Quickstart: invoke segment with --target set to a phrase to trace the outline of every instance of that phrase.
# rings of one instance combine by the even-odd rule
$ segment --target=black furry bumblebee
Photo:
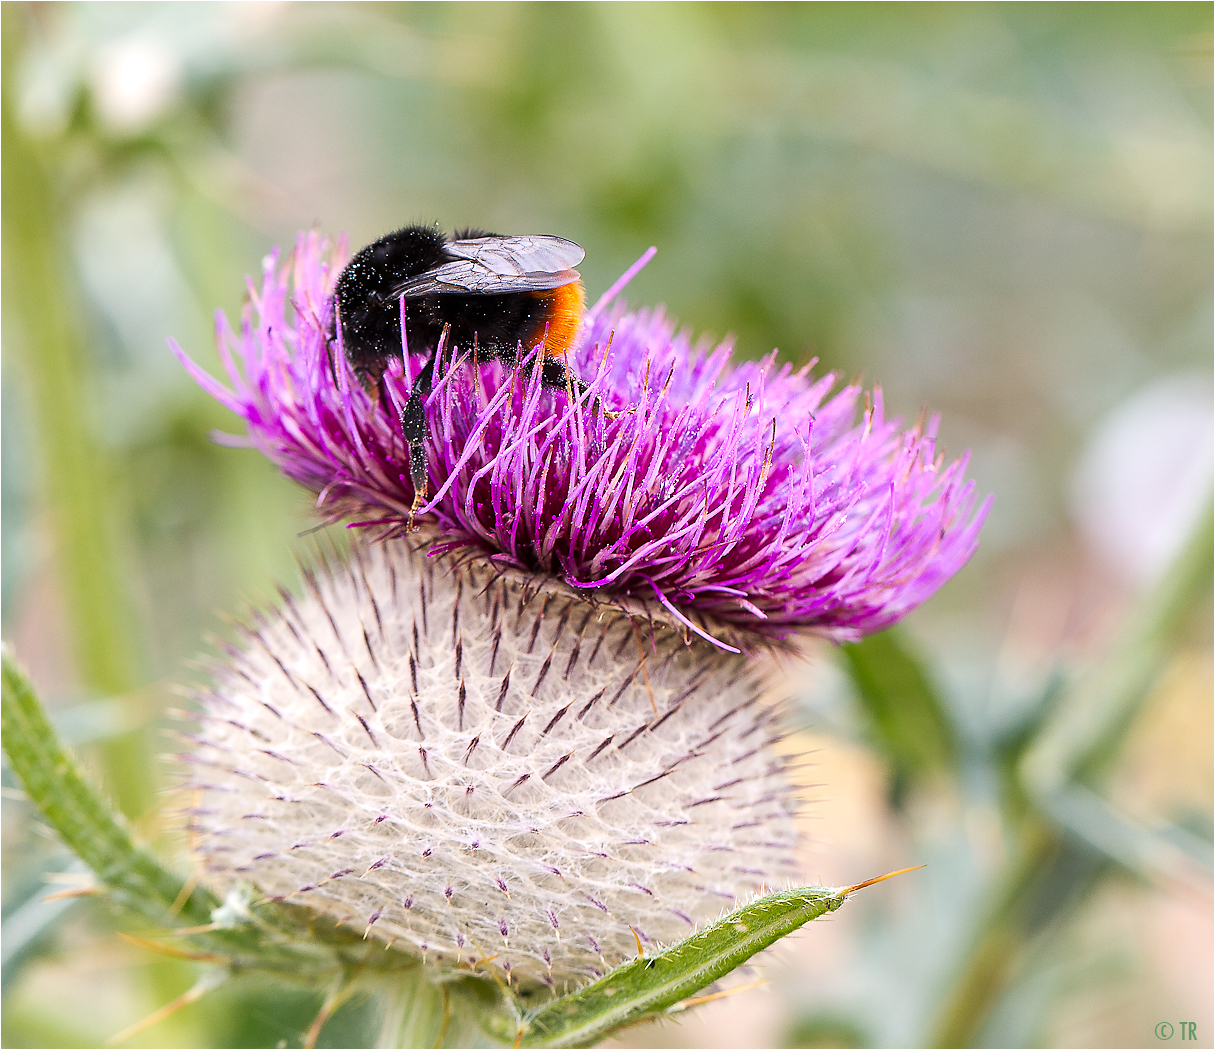
[[[577,266],[586,254],[579,245],[563,238],[543,235],[501,236],[474,229],[458,230],[450,240],[437,227],[414,225],[391,232],[357,252],[338,278],[335,289],[335,316],[331,335],[336,339],[339,328],[346,358],[366,388],[379,388],[388,360],[402,353],[401,321],[403,312],[410,347],[434,349],[445,330],[448,345],[475,346],[482,357],[515,360],[519,347],[528,348],[543,340],[542,383],[550,388],[585,390],[585,384],[569,375],[564,360],[581,323],[585,296]],[[427,486],[424,399],[433,385],[434,354],[413,381],[411,394],[401,416],[401,429],[410,449],[410,466],[415,494],[413,511],[425,501]]]

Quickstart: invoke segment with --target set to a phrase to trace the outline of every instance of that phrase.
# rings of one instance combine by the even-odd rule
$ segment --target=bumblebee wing
[[[509,237],[488,236],[450,242],[446,247],[448,254],[458,259],[469,260],[491,272],[502,274],[529,274],[545,272],[554,273],[571,269],[583,260],[585,253],[576,243],[560,237],[543,235],[529,235]]]
[[[450,242],[445,248],[452,261],[404,281],[390,290],[387,297],[414,297],[432,294],[502,294],[516,291],[545,290],[564,286],[579,279],[579,274],[572,268],[584,258],[584,250],[574,242],[554,236],[531,235],[514,237],[484,237]]]

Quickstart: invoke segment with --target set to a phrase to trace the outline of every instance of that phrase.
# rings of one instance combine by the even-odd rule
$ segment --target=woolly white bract
[[[412,538],[354,550],[353,560],[306,573],[307,593],[254,622],[207,694],[191,781],[191,832],[210,882],[222,889],[247,880],[261,893],[301,904],[447,966],[488,959],[513,978],[561,985],[631,957],[638,943],[675,941],[754,892],[782,887],[795,875],[793,800],[775,744],[781,733],[755,664],[689,636],[658,607],[598,603],[553,578],[500,570],[485,556],[428,558]]]

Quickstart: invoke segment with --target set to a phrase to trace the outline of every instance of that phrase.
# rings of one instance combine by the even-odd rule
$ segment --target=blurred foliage
[[[957,747],[953,728],[936,692],[927,679],[925,669],[908,651],[906,642],[900,639],[898,630],[892,629],[870,637],[863,642],[843,645],[842,652],[856,689],[859,702],[876,729],[880,748],[894,766],[897,795],[908,780],[934,770],[948,770],[955,764]]]
[[[1211,378],[1211,6],[1204,4],[960,4],[3,4],[3,629],[68,734],[149,843],[174,848],[154,798],[169,777],[151,758],[175,683],[222,611],[236,614],[289,579],[310,502],[257,456],[212,445],[209,432],[234,424],[183,376],[163,345],[170,333],[207,366],[213,308],[236,312],[265,251],[313,225],[361,244],[408,220],[565,234],[588,248],[583,273],[592,299],[651,243],[661,252],[628,290],[632,303],[662,302],[699,332],[735,333],[743,356],[767,352],[879,380],[896,411],[941,410],[945,445],[972,449],[971,474],[997,501],[974,562],[899,631],[843,650],[844,677],[817,676],[802,697],[813,724],[867,743],[889,771],[899,864],[928,859],[911,911],[866,902],[873,920],[856,932],[846,981],[786,997],[798,1044],[914,1045],[964,1029],[974,1044],[1022,1045],[1047,1039],[1076,997],[1121,987],[1083,939],[1085,917],[1130,866],[1157,888],[1210,846],[1211,797],[1159,794],[1134,823],[1114,821],[1086,795],[1032,791],[1032,758],[1070,717],[1107,743],[1099,759],[1044,769],[1126,809],[1145,781],[1128,773],[1124,734],[1155,714],[1144,698],[1166,658],[1210,676],[1210,614],[1185,614],[1146,653],[1151,672],[1116,697],[1076,669],[1103,666],[1123,685],[1127,642],[1109,643],[1112,622],[1146,581],[1127,572],[1135,553],[1099,547],[1092,521],[1142,521],[1151,480],[1178,477],[1180,454],[1209,455],[1209,429],[1169,445],[1160,419],[1141,433],[1106,505],[1078,504],[1080,474],[1110,412],[1173,379],[1186,398],[1169,416],[1209,418]],[[5,1045],[80,1045],[99,1041],[190,987],[189,966],[122,955],[96,993],[110,919],[99,908],[41,905],[40,875],[72,863],[5,792]],[[316,1006],[253,984],[212,1011],[190,1006],[136,1045],[297,1045]],[[974,958],[1001,962],[968,1018],[947,1006]],[[60,1012],[63,981],[105,1003],[68,1020]],[[977,827],[994,827],[1003,849],[978,849]],[[1138,982],[1163,980],[1130,963]],[[1103,1036],[1141,1044],[1140,1031]]]

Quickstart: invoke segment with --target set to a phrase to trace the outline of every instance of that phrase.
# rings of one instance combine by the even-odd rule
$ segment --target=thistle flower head
[[[412,539],[355,550],[353,560],[306,573],[306,594],[251,622],[241,648],[233,648],[204,701],[189,785],[192,844],[214,886],[251,882],[267,897],[298,903],[367,934],[399,944],[441,967],[491,962],[513,980],[563,986],[632,957],[639,943],[674,942],[762,888],[781,888],[793,877],[796,836],[775,708],[762,700],[760,677],[744,657],[727,654],[637,610],[602,604],[556,580],[526,576],[476,553],[427,558]]]
[[[641,942],[677,940],[739,899],[794,878],[795,825],[775,709],[763,701],[759,673],[740,651],[807,630],[844,640],[890,624],[934,592],[972,554],[987,505],[976,511],[964,459],[947,465],[935,450],[936,421],[905,431],[884,416],[880,392],[863,393],[768,360],[730,367],[730,345],[693,344],[659,312],[589,314],[565,366],[580,381],[555,392],[542,384],[543,345],[522,348],[515,363],[480,359],[475,347],[408,345],[369,392],[348,363],[333,316],[332,289],[347,253],[303,234],[288,267],[269,257],[236,331],[219,315],[218,347],[231,387],[221,385],[174,348],[198,383],[244,419],[249,443],[314,492],[322,515],[370,530],[380,541],[306,574],[307,592],[256,618],[205,696],[189,784],[192,842],[213,885],[251,883],[261,895],[293,901],[446,966],[491,962],[513,981],[561,985],[627,959]],[[434,360],[424,442],[431,496],[422,510],[427,536],[410,536],[411,454],[399,421],[420,369]]]
[[[413,347],[386,372],[382,400],[360,387],[339,345],[330,345],[333,285],[346,255],[307,233],[284,268],[271,256],[235,331],[221,314],[216,333],[230,388],[218,383],[174,347],[196,381],[246,421],[247,441],[316,494],[320,513],[394,536],[405,532],[414,495],[398,417],[421,365],[435,353],[440,358],[426,406],[431,497],[421,513],[441,542],[432,551],[478,548],[502,565],[557,576],[576,589],[657,603],[690,630],[718,640],[731,624],[750,636],[776,640],[806,630],[844,641],[887,626],[931,596],[973,554],[987,505],[974,509],[974,484],[965,479],[966,456],[947,464],[936,450],[937,419],[907,430],[885,416],[881,393],[847,385],[831,396],[834,379],[766,360],[730,366],[731,345],[694,344],[658,310],[588,318],[567,364],[588,389],[552,392],[541,385],[540,346],[527,348],[514,368],[479,360],[474,346]]]

